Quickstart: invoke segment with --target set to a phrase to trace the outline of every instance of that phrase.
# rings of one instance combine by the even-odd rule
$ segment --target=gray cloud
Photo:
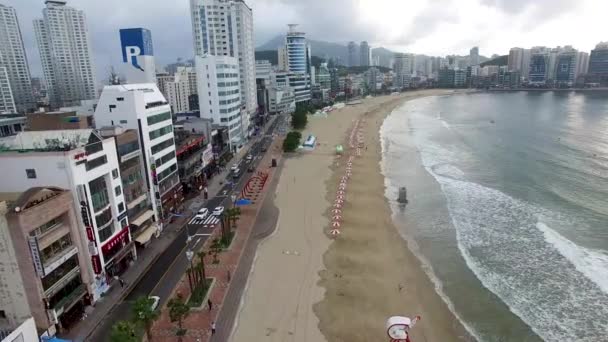
[[[390,42],[391,44],[398,45],[408,45],[413,44],[417,41],[431,35],[444,23],[458,23],[458,16],[447,7],[450,3],[450,1],[443,1],[439,4],[433,1],[433,5],[429,4],[417,15],[412,20],[411,27],[413,28],[406,32],[396,39]]]
[[[533,1],[527,0],[482,0],[482,4],[491,7],[495,7],[508,14],[519,14],[529,9],[533,10],[534,14],[539,14],[535,17],[538,23],[539,22],[547,20],[554,16],[561,14],[577,6],[577,1],[569,0],[537,0]]]

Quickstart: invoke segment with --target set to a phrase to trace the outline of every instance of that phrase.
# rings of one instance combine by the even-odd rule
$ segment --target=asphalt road
[[[182,227],[174,240],[161,254],[132,288],[123,301],[115,306],[86,340],[97,342],[107,341],[112,327],[116,322],[129,319],[131,315],[131,306],[136,299],[143,296],[159,296],[161,300],[160,305],[164,304],[187,269],[189,265],[185,252],[190,248],[194,249],[197,246],[205,242],[215,227],[206,228],[199,224],[191,224],[185,230],[186,224]],[[238,195],[252,174],[245,171],[250,164],[241,160],[241,173],[237,181],[233,183],[232,175],[227,176],[223,186],[215,197],[209,199],[205,205],[211,213],[216,206],[227,207],[230,203],[230,194],[234,193]],[[258,141],[253,144],[248,153],[254,157],[252,162],[255,167],[262,158],[255,158],[266,154],[262,150],[263,146],[269,147],[272,141],[271,135],[284,118],[279,116],[268,128],[265,135]],[[187,244],[188,233],[195,237]]]

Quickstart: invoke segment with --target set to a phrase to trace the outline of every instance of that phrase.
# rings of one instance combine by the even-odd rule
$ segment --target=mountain
[[[508,55],[503,55],[486,61],[481,63],[480,66],[480,67],[489,66],[504,66],[508,64]]]
[[[256,50],[255,53],[255,60],[267,60],[273,65],[278,65],[278,51],[276,50]]]

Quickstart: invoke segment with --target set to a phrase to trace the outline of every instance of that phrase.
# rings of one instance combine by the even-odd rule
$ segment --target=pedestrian
[[[229,283],[231,279],[231,275],[230,270],[227,270],[227,280]]]
[[[118,278],[118,280],[120,284],[121,288],[124,288],[125,284],[124,280],[123,280],[120,278]]]
[[[216,331],[216,325],[214,321],[212,321],[211,326],[211,335],[214,335]]]
[[[210,300],[209,298],[207,302],[209,311],[213,311],[212,310],[213,305],[211,299]]]

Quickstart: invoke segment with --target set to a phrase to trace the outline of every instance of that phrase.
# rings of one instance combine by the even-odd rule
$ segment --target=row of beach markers
[[[363,145],[364,147],[363,130],[359,125],[361,120],[355,120],[354,125],[349,138],[349,146],[351,147],[351,151],[355,149],[355,154],[351,154],[349,155],[344,174],[341,178],[336,193],[332,211],[332,217],[330,230],[329,232],[332,237],[336,237],[341,233],[340,229],[342,222],[342,209],[345,202],[347,190],[347,184],[352,175],[352,169],[355,156],[361,156]]]

